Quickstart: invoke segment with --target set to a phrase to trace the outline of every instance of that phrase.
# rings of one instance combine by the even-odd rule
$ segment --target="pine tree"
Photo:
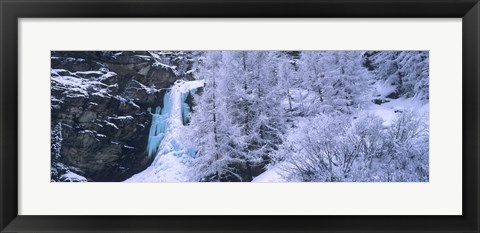
[[[310,115],[315,115],[319,113],[326,114],[350,113],[353,109],[357,108],[365,102],[365,95],[368,94],[368,83],[370,79],[367,69],[362,66],[363,59],[362,52],[356,51],[328,51],[324,52],[314,51],[306,51],[301,54],[299,62],[299,76],[303,81],[302,88],[309,92],[304,98],[306,103],[302,106],[308,106],[303,109],[303,114]]]
[[[395,86],[395,91],[386,97],[395,99],[400,97],[404,97],[408,98],[413,97],[417,97],[421,99],[429,99],[429,55],[428,51],[380,51],[382,52],[371,53],[365,58],[372,62],[373,72],[377,80],[384,80],[387,84]]]
[[[222,52],[207,52],[200,64],[199,71],[196,75],[198,79],[203,79],[205,82],[205,87],[203,93],[195,97],[195,102],[196,106],[191,118],[191,127],[193,131],[192,138],[196,147],[197,153],[195,164],[194,179],[202,181],[242,181],[235,168],[239,156],[239,145],[241,138],[239,135],[239,130],[231,123],[227,106],[226,97],[226,81],[223,77],[224,71],[222,67]]]

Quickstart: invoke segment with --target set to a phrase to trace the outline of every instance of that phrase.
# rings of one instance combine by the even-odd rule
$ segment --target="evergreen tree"
[[[368,72],[362,65],[363,59],[360,52],[354,51],[328,51],[324,52],[312,51],[304,51],[299,61],[299,75],[303,82],[302,88],[307,89],[309,94],[303,99],[308,102],[302,106],[309,106],[304,109],[304,114],[309,115],[315,115],[319,113],[327,114],[350,113],[352,109],[357,108],[364,103],[368,92],[368,84],[371,79]]]
[[[378,80],[384,80],[386,83],[395,87],[394,92],[386,97],[397,99],[395,98],[404,97],[408,98],[413,97],[417,97],[423,99],[429,99],[429,51],[380,51],[382,52],[371,53],[366,59],[372,62],[373,71],[372,71]]]
[[[205,80],[205,87],[203,93],[195,97],[195,102],[196,106],[191,118],[192,137],[197,150],[197,155],[194,166],[195,170],[193,173],[195,179],[202,181],[242,181],[234,166],[238,161],[241,150],[239,145],[240,143],[239,131],[236,126],[231,123],[227,106],[226,96],[227,80],[223,78],[224,71],[222,68],[222,52],[207,52],[205,56],[202,60],[196,78]]]

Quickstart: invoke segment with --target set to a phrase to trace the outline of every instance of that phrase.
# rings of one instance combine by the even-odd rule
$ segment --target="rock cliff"
[[[162,105],[163,96],[168,88],[178,79],[182,78],[187,79],[188,75],[184,72],[179,72],[175,66],[164,64],[158,54],[149,52],[118,52],[52,51],[51,56],[51,117],[52,139],[52,181],[80,181],[85,179],[89,181],[103,181],[110,182],[121,181],[145,169],[152,161],[146,155],[146,149],[151,121],[151,116],[147,109]],[[187,67],[192,65],[184,62],[180,65]],[[170,55],[168,59],[179,58]]]

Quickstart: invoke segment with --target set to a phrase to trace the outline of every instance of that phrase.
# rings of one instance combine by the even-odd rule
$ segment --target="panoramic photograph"
[[[429,182],[429,51],[266,51],[51,51],[51,182],[274,182],[278,183],[297,182]]]

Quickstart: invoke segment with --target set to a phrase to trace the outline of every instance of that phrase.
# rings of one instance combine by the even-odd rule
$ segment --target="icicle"
[[[148,156],[156,155],[155,154],[158,150],[158,148],[162,141],[165,135],[165,131],[167,126],[167,122],[166,121],[169,114],[170,98],[169,100],[170,91],[165,94],[164,99],[164,105],[163,112],[161,107],[157,106],[154,113],[151,112],[151,107],[147,108],[148,112],[152,113],[152,124],[150,129],[148,143],[147,148]]]
[[[188,104],[186,103],[182,103],[182,116],[183,124],[186,125],[188,123],[189,119],[190,108]]]
[[[161,107],[159,106],[157,106],[155,112],[155,114],[160,114],[161,112]]]
[[[164,148],[171,148],[175,152],[182,152],[181,144],[175,140],[175,136],[171,136],[171,131],[177,130],[177,128],[186,124],[189,120],[190,106],[185,102],[190,92],[194,93],[198,87],[203,86],[203,81],[190,81],[192,82],[177,81],[170,90],[166,92],[163,98],[163,108],[158,105],[153,113],[151,106],[146,110],[152,114],[152,124],[150,130],[147,148],[148,156],[150,157],[156,154],[161,146],[164,139],[169,140],[164,143],[169,143],[171,147],[168,146]],[[187,149],[185,153],[193,157],[196,153],[194,149]]]

